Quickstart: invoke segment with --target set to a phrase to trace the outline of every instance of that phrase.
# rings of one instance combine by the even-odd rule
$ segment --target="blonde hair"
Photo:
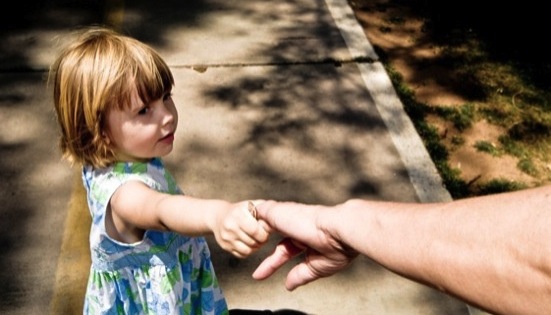
[[[87,164],[96,167],[104,167],[116,161],[114,153],[107,138],[106,125],[106,116],[109,110],[127,108],[131,103],[131,95],[137,90],[138,95],[145,104],[159,98],[174,85],[173,76],[167,64],[152,48],[137,40],[120,34],[107,28],[95,27],[80,32],[78,37],[62,51],[50,69],[50,79],[53,79],[53,92],[55,108],[61,131],[60,146],[64,158],[73,163]]]

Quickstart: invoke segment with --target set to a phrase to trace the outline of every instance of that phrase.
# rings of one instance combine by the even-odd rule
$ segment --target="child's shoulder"
[[[94,175],[113,174],[117,175],[136,174],[142,174],[158,172],[166,172],[164,164],[162,160],[158,158],[154,158],[147,161],[139,162],[135,162],[121,161],[115,162],[105,167],[100,168],[89,165],[83,166],[83,173],[89,173]]]
[[[83,180],[86,187],[91,188],[95,186],[113,186],[117,187],[129,181],[134,180],[143,182],[148,186],[156,190],[174,193],[180,192],[172,175],[166,171],[163,161],[159,158],[155,158],[144,162],[116,162],[107,167],[103,168],[84,167],[83,172]]]
[[[125,182],[129,180],[138,179],[148,182],[150,180],[156,181],[160,178],[164,178],[165,169],[162,161],[157,159],[156,159],[145,162],[115,162],[105,167],[99,168],[87,165],[83,167],[82,174],[84,182],[90,185],[93,183],[99,183],[104,184],[107,182]]]

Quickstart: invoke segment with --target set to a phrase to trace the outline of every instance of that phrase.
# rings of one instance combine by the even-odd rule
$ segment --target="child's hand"
[[[257,221],[256,216],[256,210],[253,203],[249,201],[244,201],[238,203],[230,204],[229,208],[224,210],[220,211],[217,220],[217,226],[213,231],[216,240],[221,247],[235,256],[239,258],[243,258],[249,255],[258,249],[268,240],[270,228],[262,221]]]

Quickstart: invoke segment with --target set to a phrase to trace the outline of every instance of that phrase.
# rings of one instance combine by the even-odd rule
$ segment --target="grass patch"
[[[506,192],[519,190],[524,189],[528,187],[526,184],[508,180],[504,179],[494,179],[482,184],[476,185],[476,195],[486,195]]]
[[[494,144],[487,141],[477,141],[474,145],[474,146],[477,150],[481,152],[485,152],[493,156],[498,156],[502,155],[502,154],[501,150],[497,148]]]
[[[517,141],[513,140],[512,138],[507,135],[503,135],[498,138],[498,139],[503,148],[506,153],[515,157],[520,158],[524,158],[529,155],[527,151],[522,144]]]
[[[452,148],[463,145],[465,141],[461,134],[473,126],[476,121],[482,119],[503,129],[504,133],[499,137],[497,145],[486,141],[477,141],[474,146],[477,150],[497,157],[507,154],[518,159],[518,169],[534,178],[534,182],[541,183],[551,178],[551,169],[545,166],[551,154],[551,60],[549,50],[543,51],[539,44],[516,36],[523,44],[510,46],[510,34],[522,34],[538,29],[528,25],[537,24],[538,20],[530,18],[527,24],[513,26],[508,20],[522,16],[533,16],[538,13],[537,9],[513,5],[501,7],[500,23],[487,23],[487,17],[495,15],[483,10],[477,3],[466,4],[462,1],[445,2],[428,0],[390,2],[386,8],[393,5],[405,6],[424,19],[423,33],[429,36],[440,53],[438,58],[420,62],[435,64],[450,71],[456,81],[456,91],[471,102],[458,106],[430,106],[417,101],[413,91],[405,86],[401,77],[385,59],[384,51],[379,53],[405,109],[415,126],[453,198],[457,198],[516,190],[528,187],[525,183],[512,182],[498,178],[481,185],[468,185],[461,179],[459,170],[449,167],[449,153],[437,131],[426,122],[426,117],[433,114],[452,123],[456,130],[450,141]],[[394,16],[387,20],[388,28],[384,32],[392,32],[394,27],[401,24],[405,19]],[[472,11],[473,5],[478,10]],[[509,31],[504,32],[503,26]]]
[[[465,138],[459,135],[453,135],[451,139],[451,144],[456,147],[461,146],[465,144]]]
[[[534,177],[538,175],[538,172],[536,167],[532,159],[528,158],[523,158],[517,163],[517,167],[523,172]]]
[[[460,176],[460,170],[453,168],[449,165],[449,153],[446,147],[442,144],[436,128],[426,122],[426,114],[435,111],[425,104],[419,102],[415,99],[413,91],[404,84],[402,76],[389,65],[385,64],[386,70],[398,95],[402,102],[405,110],[411,119],[416,129],[423,141],[442,179],[445,186],[453,198],[463,198],[472,195],[466,182]]]
[[[474,104],[469,103],[456,107],[435,107],[432,109],[436,114],[445,119],[453,123],[454,127],[458,129],[459,131],[463,131],[471,127],[475,118],[475,112],[476,110]]]

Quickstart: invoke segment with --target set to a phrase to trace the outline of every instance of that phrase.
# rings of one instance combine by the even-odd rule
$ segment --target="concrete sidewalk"
[[[44,314],[47,307],[54,314],[78,314],[88,268],[86,236],[89,225],[80,184],[67,164],[60,160],[50,92],[45,86],[45,74],[56,52],[56,45],[64,42],[72,29],[81,25],[112,23],[124,32],[155,47],[172,68],[176,81],[174,96],[181,117],[174,152],[165,160],[187,195],[237,200],[262,198],[322,204],[336,204],[353,197],[386,200],[431,202],[450,199],[411,123],[403,111],[383,68],[357,23],[346,0],[225,1],[221,0],[152,2],[143,0],[126,3],[112,0],[104,7],[93,2],[77,5],[62,1],[53,1],[32,7],[21,4],[21,19],[3,29],[0,62],[0,170],[5,178],[0,189],[0,241],[3,251],[0,261],[0,314]],[[282,287],[287,268],[265,282],[254,282],[251,272],[279,239],[274,235],[270,244],[248,259],[238,261],[211,243],[215,267],[231,308],[254,310],[293,310],[311,314],[469,314],[467,305],[438,292],[395,275],[364,258],[358,259],[351,268],[330,278],[323,279],[290,293]]]

